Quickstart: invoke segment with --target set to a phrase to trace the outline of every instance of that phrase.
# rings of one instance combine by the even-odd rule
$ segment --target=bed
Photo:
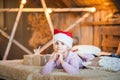
[[[5,61],[0,61],[0,77],[7,80],[120,80],[120,71],[113,72],[100,69],[91,69],[93,68],[89,69],[91,68],[87,69],[88,68],[84,69],[80,69],[79,72],[79,74],[75,75],[69,74],[65,72],[61,69],[55,69],[54,72],[53,72],[50,74],[46,75],[42,75],[40,72],[42,68],[42,66],[37,66],[27,65],[23,64],[23,60],[7,60]]]
[[[51,55],[49,54],[47,55],[24,55],[24,58],[20,60],[12,60],[0,61],[0,78],[7,80],[120,80],[120,60],[119,58],[105,57],[97,57],[90,61],[85,63],[83,63],[86,68],[85,69],[81,69],[79,70],[79,74],[75,75],[70,74],[66,73],[63,69],[56,69],[51,73],[47,75],[43,75],[40,73],[43,66],[44,65],[46,64],[49,59]],[[92,45],[79,45],[72,48],[77,49],[78,49],[78,54],[84,53],[91,54],[91,53],[96,55],[98,53],[101,51],[100,48],[97,47]]]

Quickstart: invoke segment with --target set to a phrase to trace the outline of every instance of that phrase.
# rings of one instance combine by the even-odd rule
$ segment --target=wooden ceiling
[[[118,21],[120,20],[120,0],[45,0],[46,4],[48,8],[81,8],[90,7],[94,7],[98,10],[113,10],[116,12],[114,13],[113,13],[112,17],[109,19],[113,20],[114,19]],[[41,1],[42,0],[27,0],[26,8],[27,7],[36,8],[37,7],[38,8],[42,8]],[[119,22],[118,24],[120,24]]]
[[[98,10],[100,10],[103,9],[101,10],[105,9],[103,10],[109,9],[113,9],[120,10],[120,0],[45,0],[47,7],[52,8],[71,8],[86,7],[94,7]],[[40,0],[27,0],[27,6],[32,7],[42,7]]]

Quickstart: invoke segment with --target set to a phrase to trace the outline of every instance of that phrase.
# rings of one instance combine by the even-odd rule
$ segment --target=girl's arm
[[[115,53],[105,52],[101,52],[97,55],[100,56],[107,56],[120,58],[119,54],[118,56],[116,52],[116,55]]]
[[[79,72],[79,67],[81,62],[82,65],[82,61],[76,54],[75,58],[74,55],[72,59],[71,57],[70,63],[64,62],[63,60],[62,65],[63,67],[66,72],[72,74],[78,74]]]
[[[42,72],[40,73],[44,74],[48,74],[52,72],[54,70],[55,66],[55,62],[51,60],[42,68]]]
[[[42,69],[42,74],[47,74],[51,73],[54,69],[56,65],[55,62],[57,58],[57,54],[53,53],[52,54],[52,55],[50,59],[47,63]]]

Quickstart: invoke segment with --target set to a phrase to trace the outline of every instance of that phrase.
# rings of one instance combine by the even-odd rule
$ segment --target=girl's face
[[[64,53],[68,51],[69,49],[69,47],[64,43],[60,41],[56,41],[56,43],[54,45],[54,50],[59,53]]]

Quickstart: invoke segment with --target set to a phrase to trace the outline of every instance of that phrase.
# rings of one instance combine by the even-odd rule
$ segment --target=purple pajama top
[[[83,68],[82,62],[83,64],[83,59],[86,61],[88,61],[94,58],[95,57],[91,54],[85,54],[81,55],[82,59],[76,54],[78,53],[72,52],[70,50],[68,57],[65,59],[64,60],[62,64],[61,64],[59,60],[59,59],[55,61],[57,62],[52,61],[48,61],[46,65],[44,66],[42,70],[42,74],[48,74],[50,73],[55,69],[53,68],[64,69],[67,73],[72,74],[78,74],[79,73],[79,69]]]

